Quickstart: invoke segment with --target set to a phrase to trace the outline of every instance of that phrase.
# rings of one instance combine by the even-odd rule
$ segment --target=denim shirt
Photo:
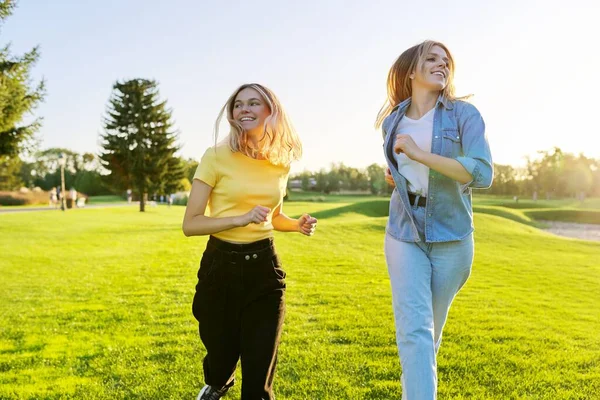
[[[472,175],[472,181],[462,184],[432,169],[429,170],[425,225],[425,242],[444,242],[461,240],[473,232],[473,221],[471,188],[490,188],[493,177],[493,165],[483,119],[477,109],[471,104],[460,100],[452,101],[440,96],[435,106],[433,125],[431,153],[457,160]],[[384,150],[386,159],[396,186],[391,196],[389,215],[386,232],[398,240],[409,242],[419,242],[420,240],[412,214],[412,206],[408,200],[407,181],[398,171],[398,167],[393,150],[398,125],[412,100],[409,98],[398,105],[383,122]]]

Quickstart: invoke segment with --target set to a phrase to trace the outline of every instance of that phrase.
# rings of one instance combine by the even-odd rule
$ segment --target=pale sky
[[[566,151],[600,158],[600,134],[598,109],[600,56],[600,1],[595,0],[411,1],[368,0],[241,1],[75,0],[22,0],[0,31],[0,44],[11,42],[13,53],[21,54],[39,43],[42,55],[34,71],[34,79],[46,78],[48,97],[35,113],[45,118],[39,134],[42,149],[62,146],[78,152],[98,153],[102,118],[115,80],[138,78],[157,79],[161,94],[172,108],[183,156],[198,159],[212,142],[212,128],[220,108],[234,89],[242,83],[259,82],[271,88],[281,100],[302,139],[305,156],[291,171],[316,170],[337,161],[357,167],[384,163],[381,134],[372,127],[376,115],[386,96],[386,77],[390,66],[403,50],[428,38],[447,44],[457,63],[456,84],[458,94],[475,94],[471,100],[483,114],[495,163],[522,165],[527,155],[557,146]]]

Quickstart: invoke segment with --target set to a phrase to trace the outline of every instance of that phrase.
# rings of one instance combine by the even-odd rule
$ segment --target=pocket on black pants
[[[278,255],[274,255],[271,260],[272,262],[272,271],[275,278],[279,280],[284,280],[286,277],[286,272],[282,269],[282,265]]]
[[[210,303],[216,298],[219,291],[217,287],[218,272],[219,268],[218,261],[214,254],[206,250],[201,260],[199,269],[197,274],[198,280],[194,297],[192,303],[192,313],[199,322],[204,309],[213,308]]]

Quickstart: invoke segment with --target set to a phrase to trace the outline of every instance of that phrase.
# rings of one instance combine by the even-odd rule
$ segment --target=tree
[[[73,187],[79,192],[85,194],[89,196],[95,196],[99,195],[108,194],[109,192],[105,187],[103,183],[101,175],[96,171],[81,170],[77,174],[74,183]]]
[[[168,162],[168,166],[163,185],[158,191],[168,195],[184,190],[188,187],[190,182],[186,176],[186,168],[185,161],[177,157],[172,157]]]
[[[193,178],[197,169],[199,162],[191,158],[186,159],[188,160],[182,160],[183,166],[184,166],[185,174],[190,184],[193,182]]]
[[[61,182],[59,159],[62,153],[65,158],[65,187],[70,188],[74,184],[80,163],[78,159],[80,155],[66,148],[50,148],[35,153],[35,161],[22,170],[28,171],[31,175],[33,172],[33,186],[38,186],[45,190],[49,190],[53,187],[59,186]],[[23,181],[29,181],[26,176],[22,176]]]
[[[40,127],[42,119],[38,118],[27,124],[23,124],[24,117],[32,112],[43,98],[45,93],[44,80],[40,81],[37,86],[32,83],[30,78],[31,70],[39,58],[39,47],[35,48],[21,56],[15,56],[11,54],[10,45],[6,45],[0,49],[0,156],[15,157],[26,148],[36,130]],[[12,0],[2,0],[0,4],[0,24],[12,13],[17,3]]]
[[[166,108],[166,101],[160,100],[157,82],[152,80],[134,79],[115,83],[107,109],[104,125],[104,134],[101,135],[103,150],[100,156],[102,165],[108,170],[107,181],[113,188],[125,191],[128,187],[137,192],[140,199],[140,212],[145,211],[145,198],[148,193],[165,193],[165,188],[184,177],[183,167],[172,172],[174,154],[178,149],[175,143],[177,134],[172,131],[171,110]]]
[[[517,169],[509,165],[504,165],[494,164],[494,179],[493,184],[487,192],[493,194],[507,195],[514,194],[512,195],[520,194],[518,184],[516,180],[517,174]]]
[[[590,195],[593,196],[600,196],[600,160],[593,160],[591,164],[590,169],[592,172],[592,189]]]
[[[5,156],[0,156],[0,191],[10,191],[15,190],[22,186],[23,183],[20,177],[20,171],[22,167],[22,163],[21,159],[17,156],[13,157]]]
[[[564,165],[564,159],[562,150],[556,147],[551,151],[537,151],[541,155],[540,159],[533,161],[528,159],[527,166],[528,174],[531,180],[531,189],[534,191],[542,191],[546,193],[546,198],[549,199],[554,195],[560,195],[561,193],[559,178]]]
[[[580,154],[578,158],[571,154],[566,154],[565,157],[564,168],[562,172],[560,181],[563,194],[570,196],[576,197],[583,201],[586,194],[590,193],[592,188],[594,178],[592,170],[593,160],[589,159],[582,154]]]
[[[5,19],[10,15],[11,15],[13,11],[16,6],[16,2],[15,1],[7,0],[3,0],[5,1],[0,1],[0,20],[4,20]]]
[[[315,184],[315,180],[313,177],[313,173],[310,172],[305,170],[302,173],[295,175],[294,179],[299,179],[301,183],[301,188],[303,191],[307,191],[312,190]],[[288,180],[291,181],[292,179]]]
[[[101,175],[103,170],[96,155],[89,153],[80,154],[65,148],[50,148],[35,153],[35,161],[31,162],[24,162],[21,167],[19,172],[20,178],[25,184],[28,187],[38,186],[44,190],[48,190],[61,184],[59,158],[62,153],[65,157],[65,184],[66,188],[74,188],[79,192],[90,196],[112,194],[102,182]]]
[[[326,192],[328,179],[327,178],[328,173],[326,172],[324,168],[323,167],[320,171],[315,174],[316,178],[316,181],[315,190],[319,192]]]
[[[385,189],[387,184],[385,181],[385,168],[377,164],[372,164],[367,167],[367,173],[369,180],[369,187],[372,194],[378,194],[383,193]]]

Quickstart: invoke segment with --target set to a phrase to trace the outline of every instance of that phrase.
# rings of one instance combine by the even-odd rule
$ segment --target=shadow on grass
[[[592,224],[596,224],[600,225],[600,211],[588,210],[535,210],[525,211],[524,214],[533,219],[540,220],[544,220],[579,223]]]
[[[501,202],[494,205],[511,209],[525,209],[552,208],[556,208],[556,205],[540,203],[541,202],[525,201],[519,201],[518,203],[513,201],[514,202]]]
[[[311,216],[321,220],[331,218],[337,217],[344,214],[353,213],[375,218],[380,217],[385,217],[389,215],[389,199],[382,199],[380,200],[365,201],[331,209],[324,210],[311,213]]]
[[[575,210],[521,211],[511,209],[499,206],[485,206],[475,205],[472,210],[477,213],[493,215],[504,218],[533,227],[540,228],[544,228],[545,224],[535,220],[561,220],[575,222],[600,223],[600,212],[592,211],[581,211]],[[315,212],[310,215],[321,220],[338,217],[345,214],[357,214],[372,218],[385,217],[389,215],[389,199],[382,199],[356,203],[330,209]]]
[[[504,218],[520,223],[530,226],[538,228],[542,228],[546,227],[546,225],[528,218],[520,212],[515,212],[511,210],[500,207],[494,206],[473,206],[473,211],[476,213],[492,215]]]

